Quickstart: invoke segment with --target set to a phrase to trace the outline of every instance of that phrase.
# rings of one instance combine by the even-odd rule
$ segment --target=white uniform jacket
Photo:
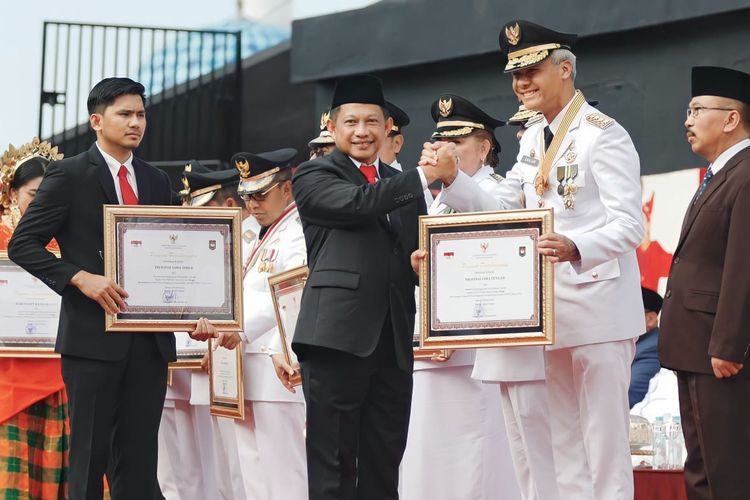
[[[268,277],[306,264],[306,247],[301,224],[296,205],[291,204],[278,221],[272,225],[262,239],[258,242],[243,266],[244,334],[246,340],[245,347],[244,381],[245,399],[253,401],[272,401],[303,402],[301,391],[296,394],[289,393],[277,379],[268,353],[270,345],[277,344],[278,333],[276,319],[268,282]]]
[[[643,236],[639,157],[628,134],[618,123],[585,103],[573,120],[556,156],[549,177],[549,188],[542,196],[542,205],[554,209],[554,231],[574,240],[582,259],[574,263],[567,262],[555,265],[555,344],[546,349],[563,348],[633,338],[645,331],[639,271],[634,251]],[[529,128],[522,137],[517,161],[494,196],[482,190],[467,176],[460,173],[454,182],[444,190],[443,201],[459,211],[535,208],[539,207],[539,198],[534,189],[534,183],[544,150],[543,129],[548,123],[544,120]],[[558,174],[562,174],[563,184],[575,185],[573,196],[567,200],[573,205],[565,209],[564,197],[558,194]]]

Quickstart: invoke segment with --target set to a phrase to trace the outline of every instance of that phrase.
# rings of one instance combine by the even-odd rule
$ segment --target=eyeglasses
[[[271,191],[275,188],[279,186],[280,182],[276,182],[271,186],[263,192],[255,193],[249,195],[245,194],[240,197],[245,201],[250,201],[251,199],[257,202],[261,202],[265,201]]]
[[[733,111],[737,110],[733,108],[709,107],[695,106],[697,107],[688,107],[686,110],[686,118],[698,118],[703,110],[712,110]]]

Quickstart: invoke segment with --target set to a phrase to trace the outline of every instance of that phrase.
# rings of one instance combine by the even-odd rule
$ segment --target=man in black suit
[[[69,477],[69,497],[73,500],[102,499],[103,477],[106,469],[113,500],[161,498],[157,480],[157,434],[166,389],[167,363],[176,359],[174,334],[168,333],[104,333],[104,311],[116,313],[125,308],[126,291],[104,275],[102,204],[171,204],[172,194],[167,175],[134,156],[133,152],[141,142],[146,127],[144,86],[127,78],[108,78],[97,84],[90,92],[88,102],[91,127],[96,131],[97,141],[87,152],[50,164],[34,200],[18,226],[9,244],[9,258],[63,296],[56,349],[62,356],[62,372],[69,399],[71,431]],[[202,318],[192,336],[202,340],[213,334],[215,330]],[[62,258],[58,259],[45,248],[53,237],[59,243]]]
[[[400,173],[379,161],[378,152],[392,124],[386,108],[380,81],[371,75],[342,79],[335,89],[328,126],[336,141],[336,150],[328,156],[301,164],[293,179],[293,189],[304,229],[308,256],[309,274],[292,346],[300,359],[307,412],[307,456],[310,499],[398,499],[398,468],[405,447],[411,399],[413,358],[411,341],[415,311],[414,290],[416,279],[408,260],[418,241],[418,215],[426,213],[423,190],[440,175],[430,166]]]

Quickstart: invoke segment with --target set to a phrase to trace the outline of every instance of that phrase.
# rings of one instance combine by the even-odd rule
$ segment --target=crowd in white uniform
[[[473,138],[483,153],[474,163],[460,153],[457,177],[433,199],[426,193],[429,214],[553,207],[556,231],[574,242],[581,259],[555,264],[555,345],[546,347],[519,347],[456,351],[449,357],[415,362],[411,423],[401,473],[401,495],[404,500],[561,499],[622,499],[634,496],[628,441],[628,390],[635,340],[645,329],[635,249],[642,237],[639,159],[628,133],[612,119],[592,108],[578,91],[550,123],[540,113],[522,136],[516,162],[504,180],[493,171],[491,150],[499,152],[493,129],[502,124],[459,96],[444,94],[432,107],[438,131],[432,138],[454,142],[461,152],[461,142]],[[304,402],[300,393],[288,393],[276,377],[269,353],[278,352],[278,340],[267,277],[305,263],[305,244],[300,220],[292,201],[276,225],[243,249],[245,308],[245,421],[208,416],[206,375],[198,371],[174,373],[167,398],[160,436],[160,481],[167,499],[306,499],[307,495],[304,443]],[[547,130],[558,137],[552,170],[566,175],[549,175],[549,188],[540,195],[535,182],[545,150]],[[333,139],[323,129],[310,148],[332,147]],[[505,29],[506,44],[521,39],[518,23]],[[392,149],[380,155],[384,162],[395,160]]]

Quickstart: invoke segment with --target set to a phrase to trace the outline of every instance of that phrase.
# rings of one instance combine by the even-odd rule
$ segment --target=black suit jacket
[[[11,239],[8,250],[11,259],[62,296],[56,351],[61,354],[109,361],[121,360],[127,355],[132,334],[120,332],[104,333],[104,311],[97,303],[84,295],[75,287],[68,284],[71,278],[81,270],[100,275],[104,275],[103,244],[103,204],[118,204],[114,181],[103,157],[95,144],[87,152],[59,161],[50,163],[35,198],[22,218]],[[133,162],[140,205],[170,205],[172,197],[168,175],[135,157]],[[166,361],[176,360],[174,334],[154,334],[158,347]],[[57,258],[45,248],[52,238],[56,239],[60,247],[61,259]]]
[[[412,339],[415,313],[414,292],[416,277],[410,266],[410,254],[418,247],[418,216],[426,212],[420,176],[415,169],[402,173],[381,162],[379,182],[370,186],[354,163],[342,152],[335,150],[331,155],[301,164],[293,178],[293,190],[302,222],[307,246],[309,274],[292,345],[303,360],[307,345],[339,350],[359,356],[368,356],[375,350],[388,313],[391,319],[398,364],[403,370],[412,371]]]
[[[750,273],[747,268],[750,255],[750,146],[734,155],[713,178],[704,192],[694,205],[688,208],[673,259],[661,314],[661,325],[659,337],[659,358],[663,366],[671,369],[697,373],[713,374],[710,358],[713,357],[746,364],[739,376],[750,377],[750,298]]]

